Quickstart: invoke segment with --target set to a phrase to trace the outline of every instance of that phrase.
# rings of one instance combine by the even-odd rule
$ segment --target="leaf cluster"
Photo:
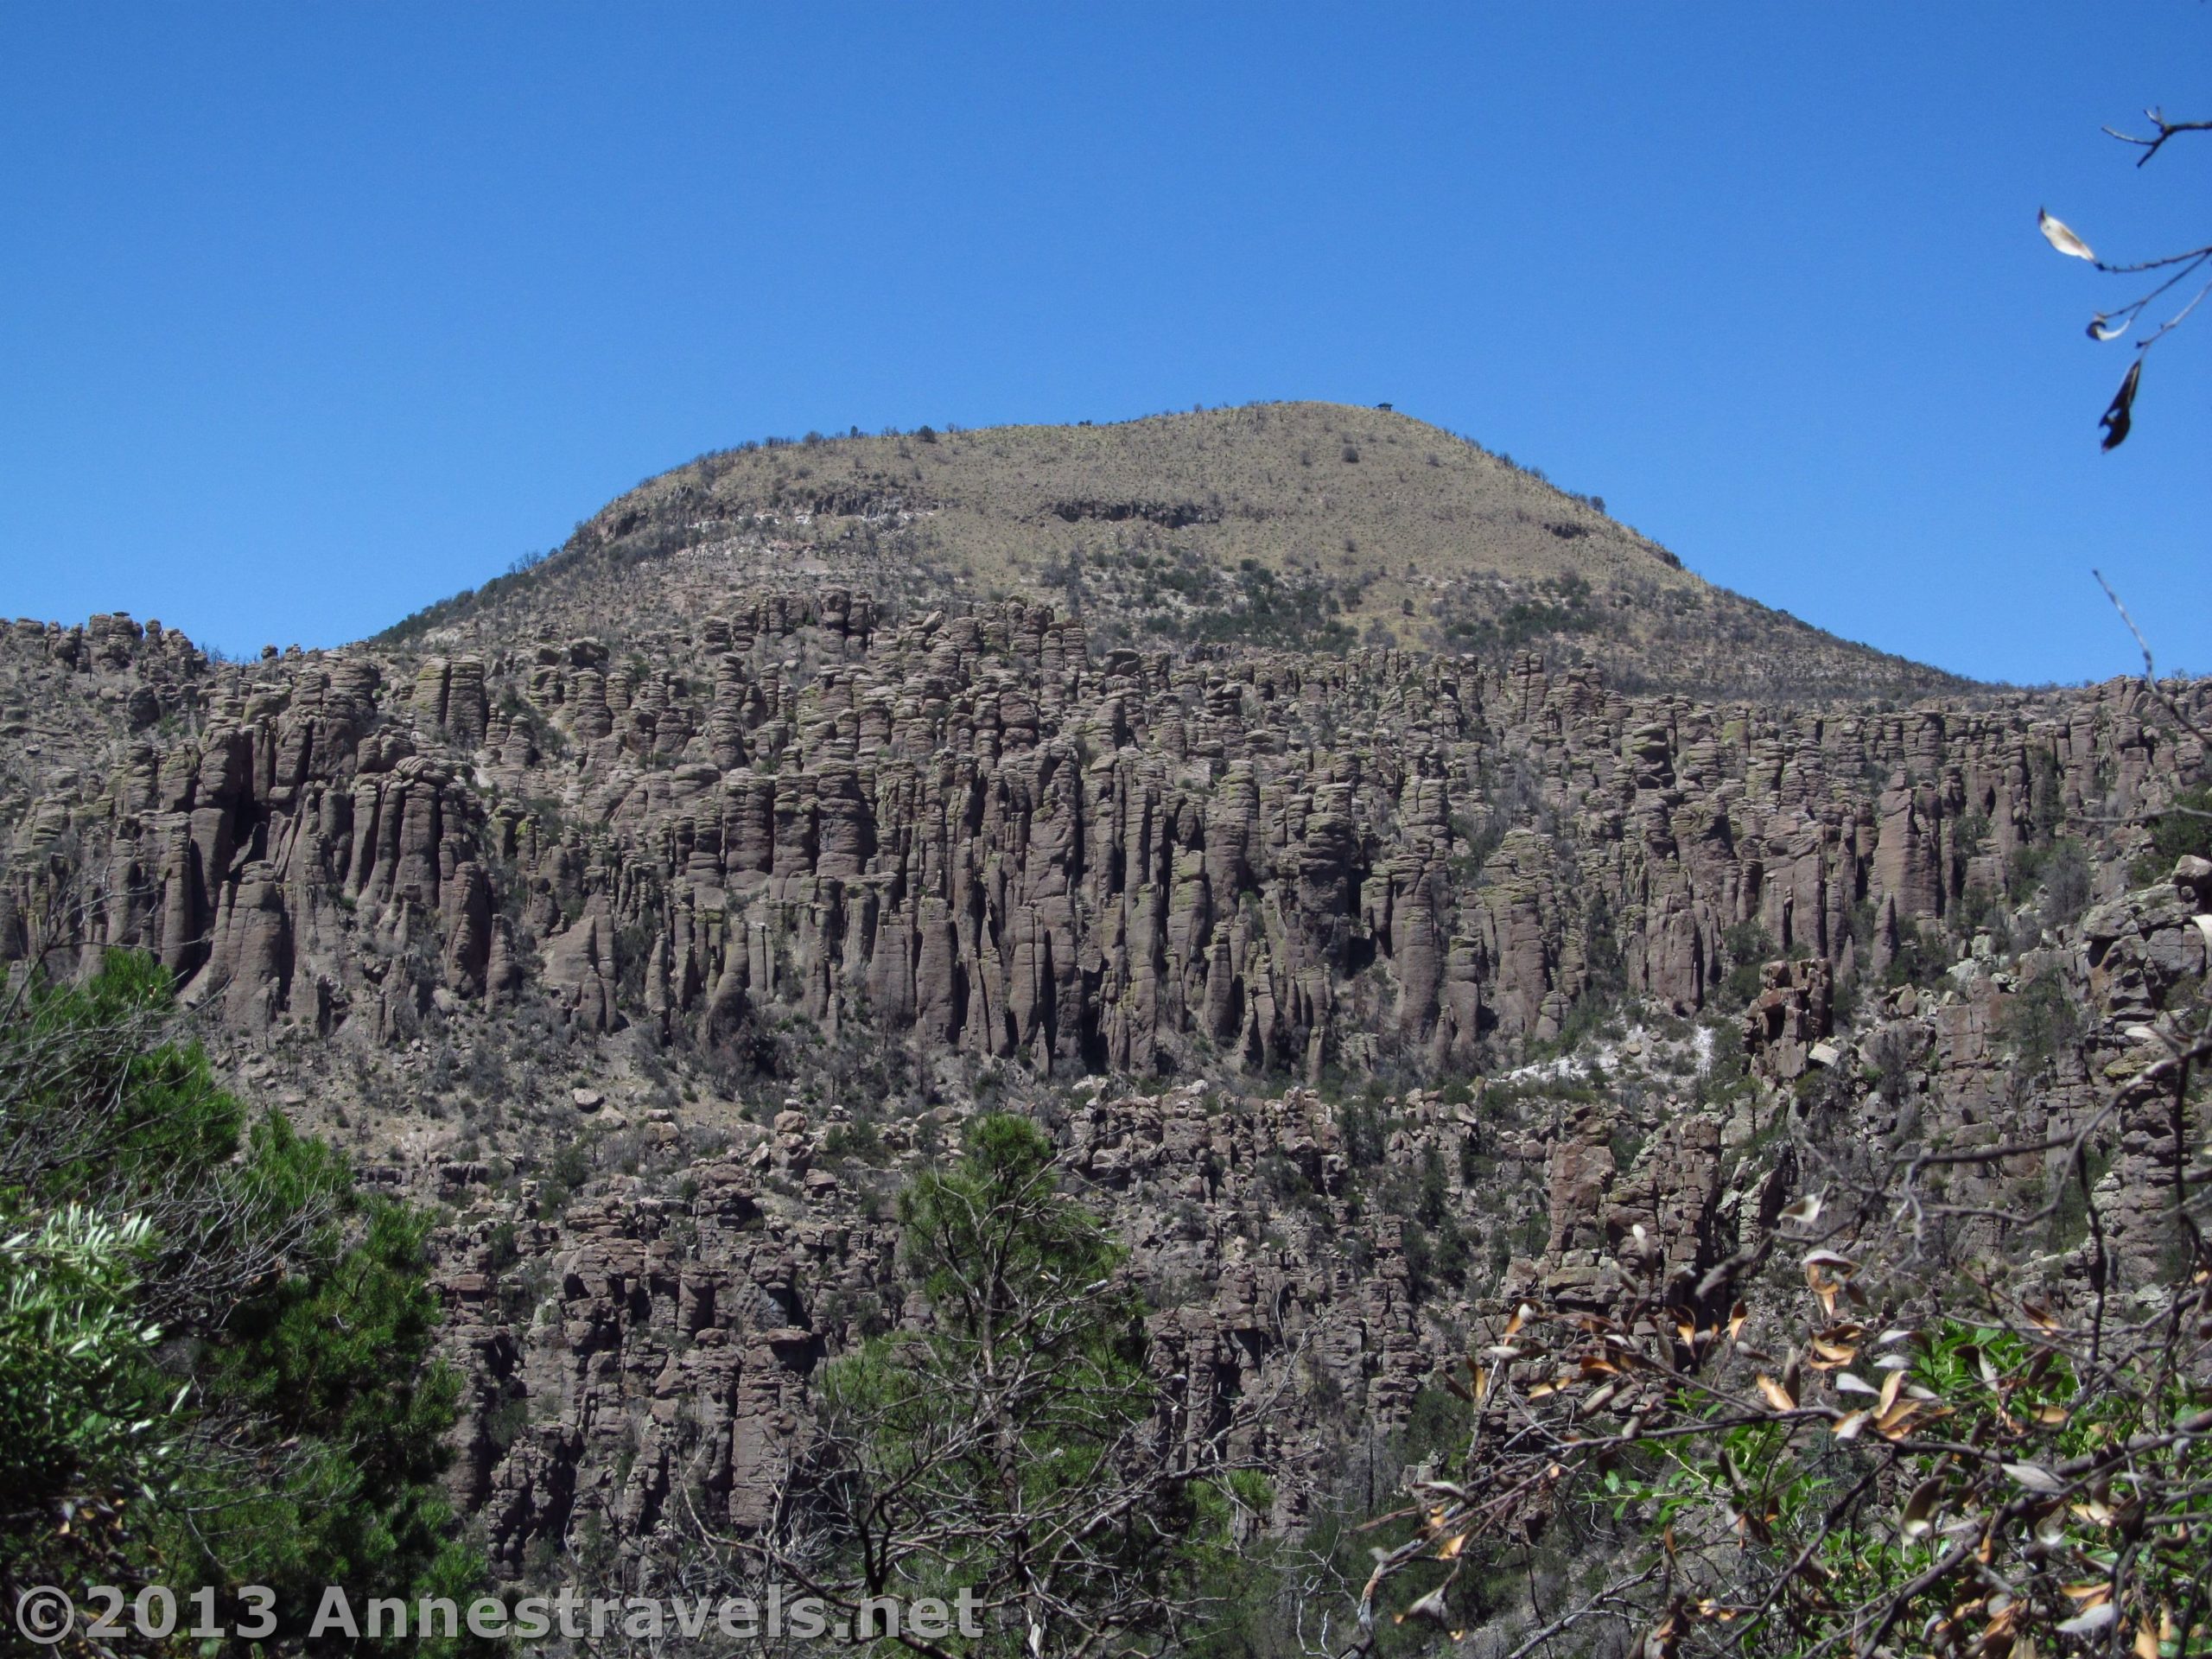
[[[356,1191],[343,1156],[273,1112],[255,1119],[216,1084],[206,1053],[178,1035],[168,975],[147,957],[115,951],[86,982],[19,981],[0,1024],[0,1577],[7,1584],[166,1584],[181,1596],[209,1586],[223,1602],[245,1583],[274,1588],[281,1627],[303,1632],[327,1583],[361,1594],[461,1591],[481,1578],[481,1562],[461,1542],[440,1480],[459,1379],[429,1359],[440,1312],[428,1278],[427,1215]]]
[[[1062,1189],[1063,1163],[1043,1133],[1027,1119],[993,1113],[973,1121],[959,1161],[918,1175],[899,1196],[899,1269],[909,1293],[907,1322],[825,1369],[800,1525],[780,1546],[779,1566],[842,1608],[873,1596],[967,1598],[981,1622],[976,1631],[896,1640],[910,1650],[944,1655],[1153,1650],[1194,1622],[1200,1579],[1220,1570],[1220,1544],[1239,1505],[1253,1501],[1217,1438],[1231,1421],[1180,1435],[1141,1297],[1126,1271],[1126,1253],[1093,1210]]]

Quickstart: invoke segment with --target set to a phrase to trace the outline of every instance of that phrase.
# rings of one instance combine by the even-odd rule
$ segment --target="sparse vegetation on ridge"
[[[1029,596],[1083,617],[1101,645],[1217,640],[1276,644],[1291,613],[1312,617],[1307,648],[1340,652],[1357,642],[1493,655],[1529,646],[1605,661],[1626,684],[1791,699],[1872,693],[1906,697],[1964,685],[1956,677],[1840,640],[1695,577],[1672,554],[1605,515],[1602,498],[1557,490],[1540,472],[1407,416],[1344,404],[1287,404],[1195,411],[1104,425],[1015,427],[767,442],[709,454],[643,483],[582,524],[563,549],[417,613],[376,638],[379,645],[486,639],[524,628],[626,637],[676,610],[716,603],[734,588],[837,580],[869,591],[890,609]]]

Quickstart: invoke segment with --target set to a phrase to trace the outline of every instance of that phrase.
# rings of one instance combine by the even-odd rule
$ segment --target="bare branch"
[[[2212,120],[2169,121],[2160,110],[2153,108],[2144,112],[2155,129],[2153,135],[2146,137],[2124,133],[2108,126],[2102,129],[2107,135],[2126,144],[2140,147],[2144,151],[2136,162],[2139,168],[2146,164],[2171,138],[2183,133],[2212,130]]]

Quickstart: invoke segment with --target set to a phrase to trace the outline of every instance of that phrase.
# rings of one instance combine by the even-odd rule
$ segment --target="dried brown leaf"
[[[2064,223],[2039,207],[2038,224],[2040,231],[2050,245],[2063,254],[2094,263],[2095,257],[2088,245]]]

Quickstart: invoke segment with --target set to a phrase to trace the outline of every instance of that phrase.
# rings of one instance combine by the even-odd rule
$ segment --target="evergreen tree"
[[[439,1313],[427,1275],[426,1215],[357,1192],[342,1156],[273,1112],[254,1122],[216,1082],[199,1046],[175,1039],[169,977],[147,957],[118,951],[83,985],[19,981],[0,1020],[0,1596],[35,1583],[215,1589],[226,1626],[246,1614],[235,1592],[251,1583],[275,1591],[281,1630],[304,1633],[327,1584],[364,1596],[467,1595],[483,1563],[463,1543],[438,1483],[459,1381],[429,1357]]]
[[[847,1608],[870,1596],[943,1599],[957,1615],[951,1629],[899,1631],[903,1646],[935,1656],[1157,1650],[1176,1642],[1203,1606],[1199,1581],[1219,1541],[1232,1471],[1218,1435],[1179,1444],[1160,1387],[1148,1371],[1144,1303],[1125,1275],[1125,1253],[1091,1211],[1060,1190],[1053,1148],[1035,1125],[1011,1116],[976,1119],[958,1166],[918,1177],[900,1197],[901,1274],[928,1315],[827,1368],[814,1467],[815,1554],[802,1570],[817,1589]],[[956,1620],[962,1605],[973,1611],[965,1630]]]

